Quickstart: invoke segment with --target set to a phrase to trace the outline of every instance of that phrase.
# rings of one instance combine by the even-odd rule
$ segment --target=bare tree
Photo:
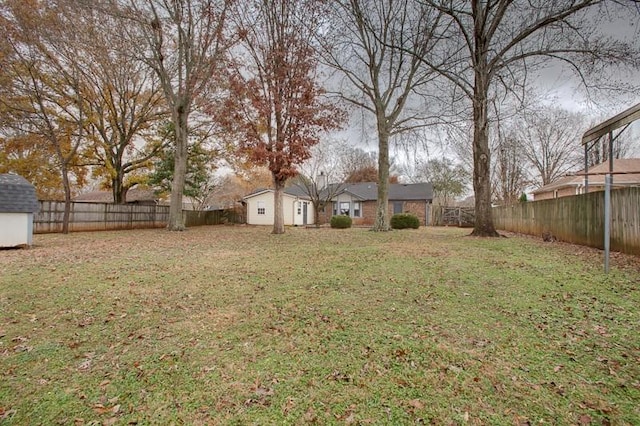
[[[637,143],[637,137],[634,138],[632,131],[635,127],[631,127],[628,131],[621,132],[614,138],[611,155],[614,159],[627,158],[630,156],[635,156],[640,154],[640,148]],[[609,160],[610,156],[609,148],[609,142],[608,138],[601,138],[588,144],[587,160],[589,167],[600,164]],[[586,127],[590,128],[603,120],[596,120]],[[584,156],[584,146],[581,150]]]
[[[421,182],[428,182],[433,185],[434,197],[434,204],[448,206],[455,198],[464,194],[467,190],[468,181],[470,176],[464,168],[460,164],[456,164],[451,160],[445,157],[441,159],[433,159],[429,160],[423,159],[419,159],[414,167],[413,174],[410,180],[416,183]]]
[[[340,142],[330,139],[325,139],[313,147],[310,150],[311,157],[302,164],[299,168],[299,175],[292,180],[292,183],[302,190],[310,197],[314,211],[314,220],[316,226],[320,225],[320,213],[322,209],[334,199],[336,195],[342,191],[345,187],[340,168],[343,161],[344,146],[344,142]]]
[[[516,138],[522,153],[535,172],[531,173],[532,183],[536,186],[544,186],[556,180],[582,165],[583,155],[580,139],[587,127],[585,120],[581,114],[572,112],[556,107],[543,107],[533,110],[528,110],[522,119],[513,124]]]
[[[338,0],[333,3],[333,24],[328,34],[325,55],[328,64],[344,75],[344,86],[341,90],[341,96],[348,102],[370,113],[375,119],[378,142],[378,189],[376,217],[373,229],[379,231],[389,230],[388,191],[390,162],[389,155],[389,140],[397,134],[427,123],[427,104],[420,104],[421,95],[420,91],[432,78],[432,70],[421,67],[419,58],[426,57],[435,41],[433,30],[438,27],[439,11],[431,13],[410,0]],[[421,53],[412,56],[408,51]]]
[[[170,112],[175,131],[175,167],[171,192],[168,230],[180,231],[185,229],[182,213],[182,203],[187,167],[189,122],[193,112],[206,101],[206,95],[212,96],[210,90],[214,79],[219,76],[224,63],[225,56],[232,42],[226,27],[230,0],[107,0],[111,5],[111,12],[128,22],[128,41],[134,49],[138,49],[134,54],[154,70],[157,75]]]
[[[339,162],[340,178],[341,181],[350,183],[370,181],[377,181],[378,177],[378,156],[376,152],[372,152],[366,151],[360,148],[350,148],[346,147],[341,154],[341,158]]]
[[[606,3],[599,0],[521,2],[508,0],[420,0],[422,4],[428,5],[448,16],[439,52],[448,59],[445,65],[435,63],[432,56],[423,61],[429,68],[437,71],[466,96],[473,108],[473,180],[476,214],[473,236],[497,236],[491,213],[491,167],[489,106],[501,92],[521,96],[530,71],[541,68],[551,59],[563,61],[571,66],[580,76],[585,77],[588,62],[589,70],[606,61],[638,66],[638,55],[629,45],[609,38],[602,37],[586,14],[587,10],[600,6],[605,7]]]
[[[491,149],[494,154],[495,161],[492,164],[491,176],[492,178],[492,200],[499,204],[508,205],[516,203],[530,183],[527,171],[526,157],[523,152],[520,142],[513,133],[503,131],[499,127],[492,138]]]

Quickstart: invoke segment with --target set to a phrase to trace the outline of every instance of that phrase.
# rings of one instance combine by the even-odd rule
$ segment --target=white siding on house
[[[32,244],[33,224],[33,214],[29,213],[0,213],[0,247],[13,247]]]
[[[296,199],[293,203],[293,221],[294,225],[300,226],[305,225],[310,225],[314,223],[314,216],[313,205],[310,201],[306,200]],[[306,208],[306,224],[305,221],[304,215]]]

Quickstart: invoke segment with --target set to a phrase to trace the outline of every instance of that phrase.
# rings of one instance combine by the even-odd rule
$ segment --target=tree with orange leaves
[[[323,3],[317,1],[279,0],[275,1],[256,0],[245,2],[237,7],[235,15],[241,29],[241,45],[231,69],[229,99],[225,106],[230,113],[226,117],[225,123],[227,128],[233,128],[240,136],[240,151],[256,164],[266,166],[271,172],[275,194],[275,213],[273,234],[284,234],[282,195],[287,180],[298,173],[297,167],[310,156],[310,148],[317,143],[322,132],[339,127],[342,117],[340,111],[323,99],[323,92],[317,80],[317,60],[313,44],[321,22]]]
[[[85,170],[73,171],[78,169],[78,152],[84,140],[83,124],[86,119],[86,107],[83,97],[82,71],[76,60],[79,55],[73,32],[67,31],[74,21],[73,9],[67,3],[6,1],[0,11],[0,24],[6,31],[6,36],[2,49],[3,53],[0,59],[0,67],[11,82],[8,90],[0,92],[0,103],[4,112],[10,116],[10,133],[17,136],[35,137],[46,144],[60,176],[64,193],[65,208],[63,215],[62,232],[68,234],[72,191],[74,186],[81,186]],[[3,127],[7,128],[7,121],[3,121]],[[22,143],[21,150],[27,146]]]

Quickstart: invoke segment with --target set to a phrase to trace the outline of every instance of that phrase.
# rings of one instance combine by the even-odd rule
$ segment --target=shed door
[[[305,202],[303,204],[303,225],[307,225],[308,224],[308,220],[307,216],[308,212],[308,204],[309,203]]]

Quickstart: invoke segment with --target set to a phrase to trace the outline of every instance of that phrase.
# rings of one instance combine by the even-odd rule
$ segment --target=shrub
[[[352,221],[351,217],[344,215],[331,216],[330,225],[333,228],[343,229],[352,227]]]
[[[418,217],[412,214],[404,213],[396,214],[392,216],[390,223],[393,229],[405,229],[407,228],[418,229],[420,225]]]

